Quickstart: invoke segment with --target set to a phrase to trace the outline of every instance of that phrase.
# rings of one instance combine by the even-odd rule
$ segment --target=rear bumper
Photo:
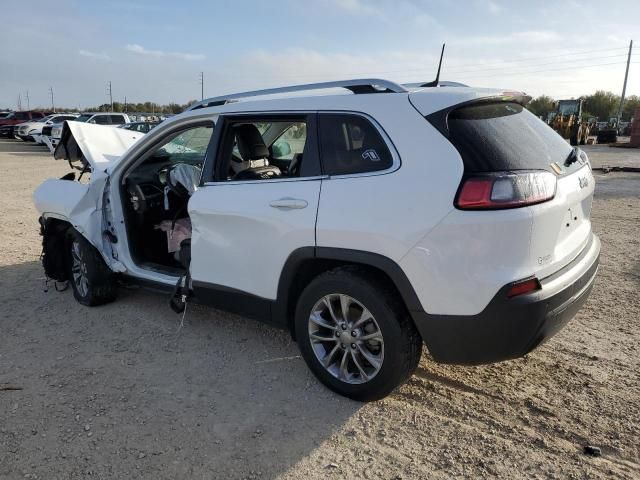
[[[532,293],[510,298],[506,297],[509,286],[503,287],[480,314],[468,316],[433,315],[423,312],[411,312],[416,325],[434,360],[444,363],[463,364],[478,364],[491,363],[523,356],[553,336],[571,320],[590,295],[599,263],[600,243],[598,237],[593,234],[588,243],[579,256],[561,270],[541,280],[542,289]]]

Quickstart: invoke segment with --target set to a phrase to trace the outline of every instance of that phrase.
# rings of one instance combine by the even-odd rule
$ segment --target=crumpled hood
[[[117,164],[127,150],[140,138],[145,134],[115,127],[71,121],[65,121],[62,132],[60,142],[54,152],[54,159],[65,159],[71,161],[86,161],[95,170],[105,171]]]

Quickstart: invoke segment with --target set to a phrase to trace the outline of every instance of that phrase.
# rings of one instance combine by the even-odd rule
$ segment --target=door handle
[[[288,198],[282,198],[280,199],[271,201],[269,205],[274,208],[286,210],[295,209],[302,209],[308,207],[308,202],[302,199]]]

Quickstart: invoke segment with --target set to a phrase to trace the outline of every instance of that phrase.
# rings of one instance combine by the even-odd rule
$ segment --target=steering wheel
[[[162,190],[155,185],[148,183],[144,183],[140,184],[136,183],[131,183],[127,188],[132,206],[133,210],[137,213],[143,213],[156,204],[163,195]],[[148,186],[147,193],[145,193],[144,186]],[[148,189],[152,189],[157,190],[154,192],[149,192]]]

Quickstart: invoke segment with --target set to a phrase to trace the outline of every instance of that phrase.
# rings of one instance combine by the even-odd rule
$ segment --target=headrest
[[[253,124],[242,124],[235,127],[234,128],[237,140],[238,149],[244,161],[255,160],[265,158],[269,156],[269,152],[257,127]]]

